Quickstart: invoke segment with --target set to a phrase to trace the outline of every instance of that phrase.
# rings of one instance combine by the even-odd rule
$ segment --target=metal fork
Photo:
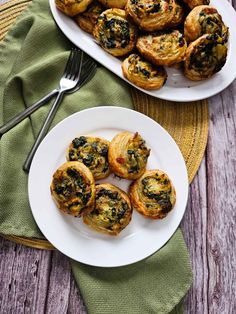
[[[4,134],[6,133],[22,121],[29,116],[46,103],[53,97],[57,95],[59,91],[59,88],[53,90],[46,95],[38,101],[33,104],[21,112],[17,114],[4,124],[0,127],[0,137]],[[83,66],[81,74],[81,78],[77,85],[72,89],[65,92],[67,93],[72,93],[76,91],[82,87],[90,78],[90,77],[94,75],[97,65],[95,61],[91,58],[87,56],[87,60],[83,63]]]
[[[58,108],[62,100],[64,93],[74,88],[77,84],[80,78],[81,71],[82,67],[83,53],[82,51],[76,48],[72,48],[68,61],[66,65],[64,73],[60,81],[60,88],[57,97],[50,110],[38,135],[34,144],[29,153],[23,166],[23,170],[27,172],[29,171],[32,160],[37,149],[42,140],[48,131]]]

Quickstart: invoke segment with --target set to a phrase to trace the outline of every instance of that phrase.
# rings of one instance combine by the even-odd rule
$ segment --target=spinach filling
[[[68,208],[71,208],[72,206],[81,205],[86,205],[90,199],[91,197],[91,192],[90,187],[88,190],[88,185],[83,177],[79,174],[77,170],[73,168],[69,168],[66,172],[66,176],[62,176],[59,178],[54,180],[55,189],[54,187],[54,189],[57,194],[60,198],[64,200],[65,199],[69,200],[75,198],[76,196],[76,201],[73,202],[68,205]]]
[[[156,206],[157,205],[161,207],[161,212],[166,213],[168,213],[172,208],[172,204],[170,198],[171,191],[170,186],[170,181],[167,179],[162,180],[161,178],[157,177],[148,177],[150,178],[145,178],[141,181],[142,185],[142,191],[145,197],[147,197],[151,202],[146,204],[146,207],[149,209],[155,208]],[[164,189],[159,188],[163,185]],[[156,185],[157,189],[155,191],[155,187]]]
[[[72,147],[70,148],[68,156],[70,161],[79,161],[81,162],[89,168],[92,172],[97,170],[98,168],[101,172],[105,173],[107,172],[109,168],[108,159],[108,146],[107,144],[92,140],[83,136],[76,138],[72,141]]]
[[[130,173],[138,173],[146,164],[150,151],[146,146],[145,142],[140,136],[137,132],[133,138],[128,145],[127,152],[127,156],[129,168],[128,171]]]
[[[103,196],[107,196],[109,198],[113,200],[117,200],[118,198],[118,192],[113,192],[109,190],[104,189],[100,189],[97,193],[96,195],[96,199],[97,199]]]
[[[103,220],[108,221],[109,221],[109,223],[113,224],[118,222],[125,217],[126,213],[129,209],[129,206],[127,202],[120,197],[118,192],[114,192],[103,188],[98,191],[96,195],[96,199],[95,208],[91,215],[100,216]]]
[[[216,33],[220,35],[221,37],[223,34],[222,25],[222,21],[217,17],[218,16],[213,14],[217,12],[215,12],[212,14],[207,14],[203,11],[202,10],[199,14],[199,23],[201,26],[201,35],[208,33],[212,34]]]
[[[76,138],[72,141],[73,145],[74,148],[78,148],[85,145],[87,142],[86,137],[82,136],[78,138]]]
[[[149,3],[142,3],[142,0],[140,4],[140,0],[131,0],[131,4],[133,5],[133,11],[141,18],[146,15],[151,14],[157,13],[162,11],[162,6],[161,4],[162,0],[154,0]],[[169,3],[169,0],[165,0],[167,1],[162,1],[168,3]]]
[[[115,48],[120,48],[118,47],[125,48],[130,42],[130,27],[128,21],[121,19],[115,18],[107,19],[105,15],[100,18],[102,19],[104,24],[103,26],[103,30],[100,34],[100,39],[102,46],[108,49]]]
[[[140,56],[136,55],[137,54],[132,54],[129,58],[129,66],[128,68],[129,72],[142,77],[144,79],[151,79],[155,77],[158,73],[159,71],[161,75],[163,72],[164,71],[160,68],[162,67],[155,67],[150,63],[146,61],[141,59]]]
[[[184,36],[181,34],[178,39],[179,45],[181,47],[183,47],[185,44]]]
[[[190,63],[189,68],[197,71],[204,77],[205,72],[210,70],[212,74],[213,74],[221,70],[221,69],[225,63],[226,59],[227,49],[224,43],[217,34],[211,34],[206,37],[207,43],[203,43],[196,47],[190,57]]]

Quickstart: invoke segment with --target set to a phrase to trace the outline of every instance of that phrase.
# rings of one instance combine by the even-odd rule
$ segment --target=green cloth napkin
[[[191,270],[187,250],[180,230],[177,230],[168,243],[157,253],[143,261],[128,266],[108,269],[88,266],[72,261],[72,269],[85,301],[89,314],[112,314],[133,313],[137,314],[168,313],[172,310],[176,313],[182,312],[180,302],[191,284]],[[18,18],[17,23],[10,31],[0,46],[0,121],[1,125],[23,109],[39,99],[57,86],[64,69],[64,65],[68,57],[71,44],[57,27],[51,15],[48,0],[34,0],[27,10]],[[52,103],[51,101],[2,137],[0,143],[0,234],[40,238],[44,238],[37,226],[32,216],[28,200],[27,185],[28,176],[22,169],[23,163]],[[86,108],[102,105],[112,105],[132,108],[132,102],[127,84],[104,68],[100,67],[93,78],[79,91],[73,94],[66,95],[57,113],[52,126],[56,124],[67,116]]]

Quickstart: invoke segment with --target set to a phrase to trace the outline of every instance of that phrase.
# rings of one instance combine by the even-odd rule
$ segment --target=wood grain
[[[39,314],[48,313],[71,313],[86,314],[84,303],[74,280],[67,257],[57,251],[50,251],[33,249],[19,245],[4,239],[0,237],[0,313],[35,313]]]
[[[47,294],[45,293],[47,290],[49,278],[51,253],[49,251],[28,249],[26,248],[8,241],[1,239],[0,261],[0,272],[1,276],[0,287],[0,313],[32,313],[32,309],[37,309],[37,313],[44,313],[44,309],[46,301]]]
[[[190,188],[190,196],[187,210],[182,223],[185,239],[190,252],[194,276],[194,281],[193,286],[188,295],[186,303],[186,313],[236,313],[236,224],[236,195],[234,191],[236,184],[236,81],[230,87],[220,94],[209,99],[209,111],[210,115],[209,136],[206,154],[198,173]]]

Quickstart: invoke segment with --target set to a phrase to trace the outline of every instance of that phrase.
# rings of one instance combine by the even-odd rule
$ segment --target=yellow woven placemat
[[[158,99],[147,95],[132,87],[131,91],[135,109],[140,112],[154,119],[167,130],[179,146],[185,160],[187,166],[189,181],[191,183],[198,169],[204,154],[207,141],[208,131],[208,105],[206,100],[187,103],[176,103]],[[9,28],[14,22],[18,15],[27,7],[31,0],[10,0],[5,3],[0,5],[0,41],[4,38]],[[35,239],[31,239],[22,237],[1,235],[5,238],[27,246],[42,249],[55,249],[47,240]]]
[[[189,183],[191,183],[198,169],[204,154],[206,146],[208,134],[208,104],[206,100],[186,103],[178,103],[157,99],[141,92],[136,89],[132,89],[132,94],[134,105],[136,110],[145,114],[155,120],[166,129],[175,140],[179,147],[182,153],[186,163],[188,173]]]

